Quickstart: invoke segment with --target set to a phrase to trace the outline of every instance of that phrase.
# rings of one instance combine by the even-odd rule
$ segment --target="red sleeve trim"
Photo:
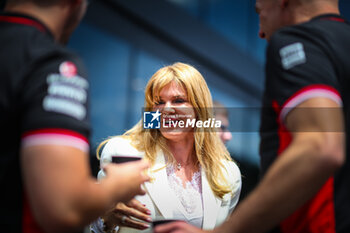
[[[51,129],[41,129],[27,132],[22,135],[22,142],[21,146],[24,147],[34,146],[47,145],[57,145],[74,147],[85,152],[89,152],[89,146],[87,138],[81,134],[74,131],[69,130],[65,129],[58,129],[55,128]]]
[[[279,119],[280,117],[280,122],[284,122],[284,120],[287,115],[292,109],[296,107],[303,102],[309,99],[314,98],[321,97],[330,99],[337,103],[340,106],[342,106],[342,100],[338,90],[332,87],[327,85],[320,84],[318,85],[311,85],[303,88],[298,91],[287,100],[283,105],[280,112]]]
[[[26,132],[22,134],[22,138],[32,135],[37,134],[58,134],[67,135],[71,136],[76,137],[87,142],[88,142],[87,138],[81,134],[75,131],[70,130],[66,129],[58,128],[46,128],[44,129],[40,129]]]

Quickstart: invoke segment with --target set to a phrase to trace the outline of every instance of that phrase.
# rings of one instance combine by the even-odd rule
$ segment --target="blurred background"
[[[151,76],[160,68],[178,61],[188,63],[196,67],[206,79],[214,99],[220,102],[228,108],[230,117],[230,131],[234,137],[227,144],[228,149],[241,168],[243,179],[243,198],[254,186],[258,180],[259,157],[258,153],[261,97],[263,92],[265,55],[266,42],[258,37],[258,16],[255,12],[255,0],[90,0],[89,8],[85,18],[73,35],[68,46],[82,57],[87,67],[91,86],[91,118],[92,124],[91,163],[94,175],[98,169],[95,150],[99,143],[110,136],[122,134],[141,119],[145,85]],[[350,20],[350,0],[340,0],[340,8],[343,15]],[[4,1],[0,0],[0,7]]]
[[[255,11],[255,0],[92,0],[85,18],[70,40],[69,47],[81,55],[88,69],[91,86],[91,117],[92,125],[91,164],[95,175],[99,165],[95,157],[95,149],[99,143],[110,136],[122,134],[141,119],[145,85],[149,79],[159,68],[179,61],[194,65],[206,79],[214,99],[228,107],[230,116],[230,128],[234,138],[227,143],[228,149],[241,168],[243,179],[242,198],[258,183],[259,171],[259,157],[258,153],[260,116],[259,111],[264,82],[264,70],[266,42],[258,37],[258,16]],[[340,7],[345,17],[350,18],[350,1],[340,0]]]

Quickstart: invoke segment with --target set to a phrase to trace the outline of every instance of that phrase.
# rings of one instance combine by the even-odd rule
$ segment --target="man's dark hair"
[[[59,3],[59,2],[63,0],[7,0],[5,1],[11,4],[18,4],[26,2],[31,2],[36,4],[40,6],[48,6]],[[1,0],[3,1],[5,0]]]
[[[0,0],[0,10],[1,12],[4,8],[6,3],[6,0]]]

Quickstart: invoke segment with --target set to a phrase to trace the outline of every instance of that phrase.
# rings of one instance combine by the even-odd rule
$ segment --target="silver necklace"
[[[186,166],[190,164],[190,162],[189,162],[186,164],[181,165],[181,163],[179,162],[177,162],[176,167],[178,171],[184,166]]]
[[[180,163],[177,163],[176,168],[177,166],[177,170],[180,170],[182,166],[181,165]]]

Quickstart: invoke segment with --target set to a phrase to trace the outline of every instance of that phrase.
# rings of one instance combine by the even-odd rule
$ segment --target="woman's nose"
[[[232,138],[232,133],[228,131],[226,131],[222,134],[225,134],[223,135],[225,142],[226,142],[231,140]]]
[[[165,102],[165,103],[164,107],[163,112],[168,113],[174,113],[175,111],[175,110],[171,102],[172,101],[169,101]]]

